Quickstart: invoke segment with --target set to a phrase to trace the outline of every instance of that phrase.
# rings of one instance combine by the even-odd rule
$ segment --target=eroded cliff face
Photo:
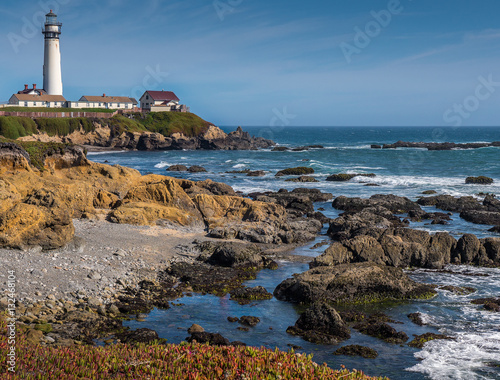
[[[73,218],[101,218],[111,222],[142,225],[153,225],[165,221],[184,226],[205,226],[208,233],[221,238],[235,238],[263,243],[293,243],[304,240],[304,226],[290,220],[285,209],[279,205],[255,201],[238,196],[230,186],[208,180],[196,182],[157,175],[142,175],[136,170],[116,165],[112,166],[89,162],[82,148],[70,146],[43,157],[43,170],[36,169],[30,162],[30,155],[23,149],[15,144],[1,144],[0,149],[0,247],[24,248],[32,246],[40,246],[46,249],[58,248],[68,243],[74,236]],[[322,228],[315,220],[308,229],[315,231]]]
[[[50,136],[46,133],[42,133],[20,138],[19,141],[33,141],[46,142],[69,143],[79,145],[125,149],[150,150],[180,150],[184,149],[193,150],[201,149],[208,150],[252,150],[273,147],[275,142],[260,137],[253,137],[248,133],[243,131],[240,126],[236,131],[227,134],[219,128],[213,125],[209,126],[207,130],[199,136],[193,137],[188,137],[181,133],[175,133],[168,137],[159,133],[149,132],[123,132],[117,133],[112,129],[94,121],[94,131],[90,132],[86,132],[82,130],[75,131],[66,136]]]

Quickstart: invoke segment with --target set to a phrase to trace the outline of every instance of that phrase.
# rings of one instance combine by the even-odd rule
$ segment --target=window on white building
[[[24,106],[27,107],[28,107],[28,102],[24,102]]]

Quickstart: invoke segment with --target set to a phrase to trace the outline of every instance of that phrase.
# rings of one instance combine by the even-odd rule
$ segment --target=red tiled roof
[[[173,92],[169,91],[147,91],[154,101],[178,101],[180,100]]]

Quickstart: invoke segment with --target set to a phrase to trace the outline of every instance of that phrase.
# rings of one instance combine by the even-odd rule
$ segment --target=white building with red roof
[[[188,106],[179,104],[181,100],[171,91],[163,91],[146,91],[140,99],[141,107],[143,111],[160,112],[189,112]]]

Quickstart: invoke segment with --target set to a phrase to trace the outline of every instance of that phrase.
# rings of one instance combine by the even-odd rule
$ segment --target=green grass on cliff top
[[[32,165],[38,169],[44,171],[44,162],[46,157],[56,154],[64,154],[66,150],[71,144],[66,143],[62,143],[48,142],[50,143],[31,141],[29,142],[17,141],[0,137],[0,143],[8,142],[13,143],[19,146],[25,150],[29,154]]]
[[[96,123],[110,127],[114,135],[119,135],[124,132],[142,132],[147,131],[160,133],[165,136],[169,136],[177,132],[182,133],[189,137],[197,136],[206,131],[211,123],[208,122],[196,115],[191,113],[169,112],[152,112],[146,115],[141,113],[134,113],[127,116],[117,115],[109,119],[83,118],[36,118],[8,116],[0,116],[0,136],[11,139],[27,136],[41,132],[45,132],[50,136],[66,136],[77,130],[82,130],[89,132],[95,130]]]

